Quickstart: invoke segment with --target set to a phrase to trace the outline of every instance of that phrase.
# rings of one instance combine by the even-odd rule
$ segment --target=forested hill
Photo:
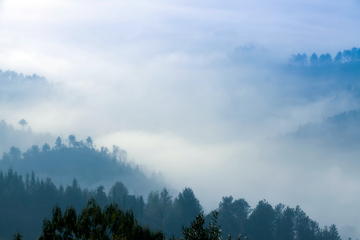
[[[299,94],[309,99],[315,99],[321,96],[327,96],[335,94],[341,95],[341,92],[345,90],[356,90],[356,94],[360,85],[360,48],[353,47],[352,49],[339,51],[334,58],[328,53],[319,54],[313,53],[310,57],[306,53],[293,55],[290,59],[289,64],[283,69],[287,76],[288,84],[292,86],[296,86],[298,96]]]
[[[125,151],[116,146],[110,151],[106,148],[96,149],[93,145],[91,137],[89,137],[84,141],[77,141],[74,135],[69,135],[66,146],[60,137],[56,138],[55,146],[51,147],[47,142],[41,146],[35,145],[31,146],[28,150],[23,152],[18,148],[14,146],[7,152],[3,154],[0,164],[0,169],[5,171],[10,168],[24,175],[32,171],[42,178],[51,177],[52,181],[57,185],[62,184],[71,184],[71,179],[76,178],[82,187],[95,187],[102,184],[108,190],[114,182],[120,181],[127,185],[130,192],[139,195],[146,195],[152,190],[161,189],[167,185],[160,181],[155,174],[150,174],[146,175],[139,166],[128,162]]]
[[[293,139],[299,141],[315,143],[319,146],[336,148],[347,149],[358,149],[360,142],[360,110],[352,110],[354,111],[344,112],[325,119],[320,122],[314,122],[308,123],[304,125],[300,125],[296,132],[290,133],[285,136],[286,139]]]
[[[191,221],[195,220],[195,216],[203,212],[202,207],[191,188],[186,188],[173,199],[168,190],[154,191],[147,196],[147,201],[141,196],[131,195],[123,183],[117,182],[106,192],[101,185],[94,190],[82,189],[74,178],[72,185],[56,187],[48,177],[45,181],[40,179],[33,173],[24,178],[11,169],[6,172],[0,171],[0,239],[11,239],[18,229],[25,239],[35,239],[40,236],[42,223],[45,217],[51,219],[51,208],[57,204],[64,212],[67,206],[72,205],[78,214],[86,205],[88,199],[93,197],[101,208],[110,203],[116,203],[123,210],[131,209],[135,217],[141,225],[149,226],[153,230],[162,230],[169,239],[173,235],[177,238],[181,236],[182,226],[189,227]],[[322,228],[313,220],[298,206],[294,208],[279,204],[274,207],[264,200],[260,201],[253,210],[244,198],[236,199],[229,196],[222,199],[217,210],[219,214],[218,222],[225,240],[230,233],[235,238],[241,233],[246,235],[249,239],[254,240],[340,240],[336,225]],[[209,221],[212,217],[212,213],[205,217]]]
[[[25,149],[34,144],[41,145],[41,146],[46,142],[52,142],[56,139],[49,133],[42,134],[40,133],[34,133],[28,125],[23,123],[23,129],[16,129],[13,125],[7,124],[4,120],[0,120],[0,158],[4,152],[8,151],[13,145],[21,149]]]
[[[24,100],[28,101],[32,101],[36,99],[43,100],[50,95],[53,88],[53,84],[49,83],[44,77],[39,76],[35,74],[31,75],[27,75],[19,74],[13,71],[4,71],[0,70],[0,102],[13,103]]]

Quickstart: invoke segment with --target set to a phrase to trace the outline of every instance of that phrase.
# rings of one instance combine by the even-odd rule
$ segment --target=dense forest
[[[141,166],[128,161],[126,151],[114,145],[112,151],[105,147],[98,149],[93,145],[93,141],[90,136],[84,141],[78,141],[74,135],[70,135],[67,139],[63,140],[58,136],[53,147],[46,143],[41,146],[33,145],[23,153],[19,148],[12,146],[9,151],[3,154],[0,169],[6,170],[12,168],[23,175],[33,170],[39,177],[45,178],[51,176],[52,181],[57,185],[62,184],[71,184],[71,179],[76,178],[82,186],[95,188],[100,184],[109,189],[115,182],[120,180],[128,187],[130,192],[139,195],[146,195],[152,190],[160,190],[164,187],[167,187],[165,183],[161,182],[155,173],[151,173],[145,174]]]
[[[93,189],[81,188],[75,178],[70,185],[57,187],[49,177],[45,179],[39,178],[33,171],[23,177],[12,168],[0,172],[0,210],[2,217],[0,221],[0,238],[9,239],[18,231],[27,239],[35,239],[40,236],[44,218],[51,219],[52,208],[56,205],[63,211],[71,205],[78,214],[87,204],[89,199],[93,198],[101,208],[115,202],[124,211],[131,210],[134,217],[141,226],[147,226],[154,231],[161,230],[167,238],[174,237],[179,238],[183,231],[182,226],[189,227],[191,222],[200,214],[204,214],[203,208],[191,188],[186,188],[174,198],[166,187],[160,191],[151,191],[144,200],[143,196],[130,194],[128,189],[123,182],[117,181],[108,191],[101,185]],[[234,199],[231,195],[222,198],[217,209],[218,215],[218,220],[224,239],[230,234],[234,236],[243,234],[254,240],[261,240],[265,239],[274,240],[310,240],[336,240],[340,239],[338,232],[335,225],[328,227],[321,228],[316,221],[311,220],[299,206],[293,208],[280,204],[273,207],[265,200],[260,201],[255,208],[251,208],[245,199]],[[92,145],[91,137],[84,142],[77,142],[75,136],[69,135],[69,147],[65,147],[59,137],[53,149],[46,143],[40,148],[34,145],[23,154],[17,147],[12,147],[9,152],[4,153],[1,165],[8,166],[14,163],[21,164],[29,168],[37,161],[46,167],[52,166],[54,170],[50,175],[58,171],[87,171],[87,165],[91,169],[97,169],[90,173],[98,182],[100,175],[107,175],[104,171],[115,167],[118,162],[122,162],[123,172],[116,170],[120,177],[122,173],[136,175],[141,173],[140,169],[134,168],[121,161],[121,157],[120,150],[110,153],[105,149],[98,151]],[[71,169],[68,162],[57,166],[56,159],[66,159],[64,154],[74,154],[79,168]],[[114,157],[107,163],[112,167],[107,167],[106,163],[94,156],[101,156]],[[213,217],[211,213],[203,217],[209,222]]]

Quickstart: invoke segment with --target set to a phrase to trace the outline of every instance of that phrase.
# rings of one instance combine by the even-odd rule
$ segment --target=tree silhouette
[[[131,211],[124,212],[114,203],[106,206],[103,211],[92,197],[88,202],[87,206],[82,211],[78,217],[75,210],[73,207],[68,207],[63,215],[59,206],[54,206],[52,220],[45,219],[43,225],[43,230],[39,240],[52,239],[66,240],[77,239],[102,239],[106,240],[115,239],[129,239],[160,240],[164,239],[164,235],[160,232],[153,233],[148,228],[144,228],[138,224]]]
[[[319,59],[316,53],[313,53],[310,58],[310,65],[314,67],[319,65]]]
[[[76,137],[73,135],[69,135],[68,137],[69,145],[70,147],[74,147],[76,142]]]
[[[59,137],[61,136],[58,136],[55,142],[55,149],[61,149],[63,147],[61,138]]]
[[[49,145],[50,144],[45,143],[42,147],[42,152],[49,152],[51,149]]]
[[[26,125],[27,125],[27,121],[25,119],[21,119],[19,122],[19,123],[22,127],[23,130]]]
[[[93,141],[91,137],[89,135],[86,140],[86,143],[89,148],[93,148]]]

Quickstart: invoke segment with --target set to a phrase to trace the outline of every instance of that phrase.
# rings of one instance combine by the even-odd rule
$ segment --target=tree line
[[[354,63],[359,62],[360,60],[360,48],[355,47],[350,50],[339,51],[333,59],[330,53],[321,54],[319,57],[316,53],[311,54],[310,59],[307,54],[303,53],[304,54],[297,53],[299,54],[294,55],[290,58],[290,62],[292,65],[301,66],[308,66],[312,67],[325,66],[333,64]]]
[[[24,178],[12,169],[4,173],[0,170],[0,211],[2,216],[0,220],[0,238],[9,239],[18,231],[27,239],[37,239],[43,231],[42,227],[44,218],[52,219],[52,210],[55,205],[57,210],[65,213],[70,207],[76,212],[81,213],[87,206],[89,199],[93,199],[96,205],[90,205],[95,209],[106,209],[114,203],[126,216],[126,211],[131,210],[127,218],[135,219],[138,226],[144,229],[148,228],[154,232],[162,232],[163,236],[169,238],[178,238],[182,236],[185,229],[191,237],[193,227],[197,227],[205,222],[211,224],[212,213],[205,215],[200,203],[191,188],[186,188],[177,195],[174,199],[166,188],[160,191],[151,191],[146,200],[141,196],[131,195],[125,185],[121,182],[117,182],[106,192],[102,185],[94,190],[82,189],[75,178],[72,185],[58,187],[48,178],[44,180],[37,177],[33,172]],[[223,198],[216,210],[222,237],[226,239],[228,235],[237,236],[241,233],[254,240],[341,240],[335,225],[328,227],[320,228],[317,222],[310,219],[300,207],[292,208],[279,204],[273,207],[265,200],[260,201],[254,209],[243,199],[235,199],[230,196]],[[72,217],[81,217],[73,212]]]

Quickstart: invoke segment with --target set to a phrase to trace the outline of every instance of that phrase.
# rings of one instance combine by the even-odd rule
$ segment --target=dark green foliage
[[[240,233],[245,233],[245,225],[247,221],[250,211],[250,207],[247,202],[243,199],[238,199],[234,201],[232,196],[227,197],[223,197],[219,205],[219,223],[222,227],[223,237],[230,235],[235,236]]]
[[[181,226],[188,227],[190,223],[195,217],[203,212],[200,203],[193,192],[191,188],[186,188],[181,192],[180,192],[178,196],[174,201],[172,207],[168,206],[168,211],[162,215],[163,217],[162,221],[163,225],[163,229],[166,234],[171,234],[178,238],[181,234]]]
[[[82,210],[81,214],[76,215],[76,210],[72,207],[68,207],[63,215],[59,206],[54,206],[52,221],[45,219],[43,225],[43,230],[39,239],[39,240],[54,239],[64,240],[67,239],[119,239],[136,239],[152,239],[157,240],[164,239],[164,235],[160,232],[153,233],[147,228],[140,226],[134,217],[131,211],[124,212],[114,203],[107,205],[103,211],[93,198],[88,201],[87,206]]]
[[[271,205],[264,200],[260,201],[249,217],[248,222],[248,236],[250,239],[257,240],[270,240],[274,239],[275,219],[275,212]]]
[[[213,240],[222,239],[221,235],[221,231],[219,226],[217,224],[218,213],[216,211],[211,214],[213,214],[213,218],[210,223],[208,228],[204,228],[203,226],[205,222],[204,215],[200,214],[196,216],[196,220],[192,221],[190,227],[183,227],[183,231],[184,239],[187,240]]]
[[[85,207],[89,198],[99,199],[102,208],[110,201],[104,190],[103,186],[98,187],[95,191],[90,191],[86,189],[82,190],[78,184],[75,178],[72,184],[64,189],[61,185],[58,189],[48,177],[45,181],[36,177],[33,171],[31,175],[27,174],[25,181],[15,172],[10,168],[6,174],[0,171],[0,210],[1,214],[0,223],[0,238],[10,239],[17,230],[19,229],[26,239],[33,239],[39,236],[41,227],[42,220],[46,217],[50,217],[51,210],[56,203],[59,209],[63,209],[70,204],[75,211],[79,211]],[[122,209],[132,209],[136,217],[142,218],[143,210],[145,204],[142,197],[136,197],[127,194],[125,197],[126,203],[119,199],[112,203],[125,207]],[[72,212],[68,212],[67,216],[71,216]]]
[[[319,239],[321,236],[321,231],[317,223],[309,218],[300,208],[298,205],[295,210],[295,220],[296,218],[295,229],[296,239],[301,240],[308,240]]]
[[[190,227],[183,227],[183,232],[184,238],[180,238],[180,239],[191,240],[222,240],[223,238],[221,234],[223,232],[217,222],[218,216],[218,212],[216,211],[211,212],[212,218],[209,224],[209,228],[204,228],[205,220],[204,216],[203,214],[199,214],[193,222],[192,220]],[[231,240],[232,236],[230,235],[223,239]],[[243,235],[238,235],[238,236],[237,240],[241,240],[242,236]],[[245,240],[248,237],[244,237]]]
[[[294,233],[295,227],[295,213],[294,209],[288,207],[284,208],[286,207],[282,204],[280,204],[275,207],[275,230],[274,235],[275,239],[280,240],[285,240],[289,239],[290,240],[295,238],[295,231]]]

